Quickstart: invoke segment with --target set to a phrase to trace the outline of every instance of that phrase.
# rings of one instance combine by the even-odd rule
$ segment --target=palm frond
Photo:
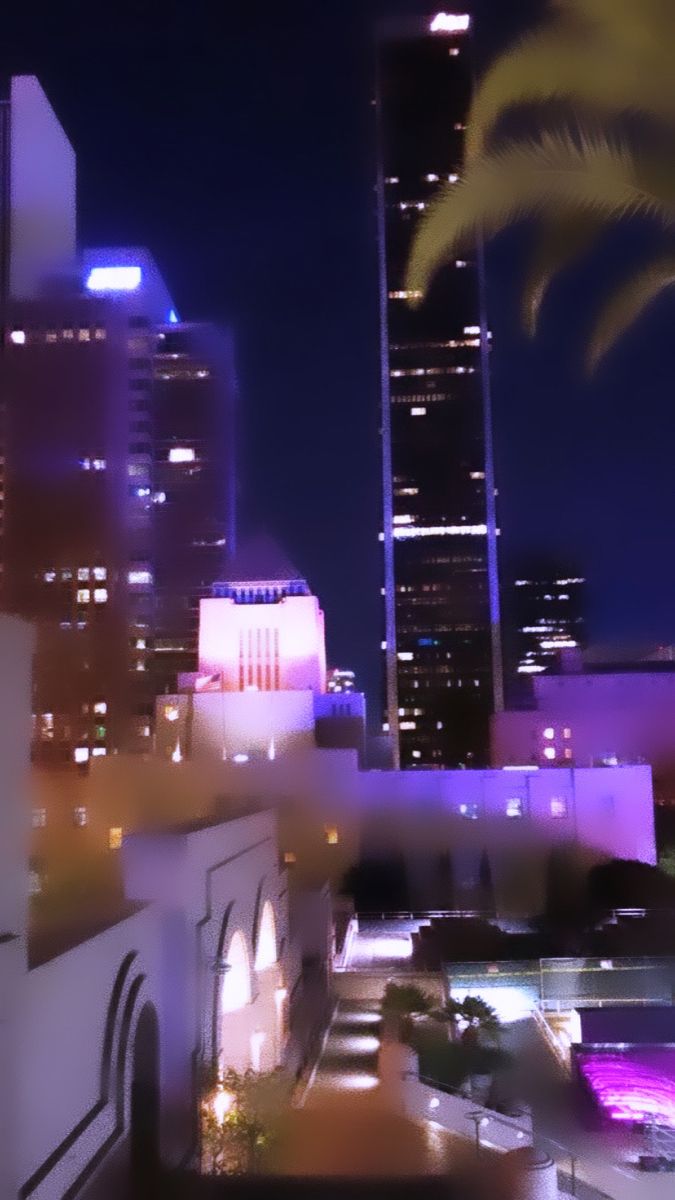
[[[522,306],[523,323],[529,336],[535,336],[542,306],[548,290],[557,274],[580,257],[596,238],[602,227],[602,223],[596,215],[585,213],[574,213],[569,216],[556,216],[545,219],[524,287]]]
[[[594,330],[587,354],[587,365],[590,372],[594,370],[618,340],[638,319],[663,290],[675,283],[675,255],[671,254],[661,255],[640,271],[618,289],[604,308]]]
[[[465,148],[466,162],[470,163],[484,153],[491,135],[501,118],[512,109],[519,106],[564,101],[580,109],[601,115],[603,120],[629,112],[671,122],[675,120],[675,94],[672,84],[672,55],[675,30],[660,38],[646,36],[641,46],[627,38],[612,38],[603,30],[554,23],[528,35],[499,57],[480,81],[474,94],[468,118]]]
[[[652,186],[647,175],[628,150],[601,135],[558,133],[543,133],[539,139],[512,143],[471,165],[461,183],[445,188],[423,219],[414,240],[407,271],[406,289],[418,303],[427,291],[433,275],[463,247],[474,243],[481,236],[489,237],[521,219],[530,216],[586,214],[604,222],[635,214],[651,215],[667,225],[675,220],[675,205],[667,185]]]

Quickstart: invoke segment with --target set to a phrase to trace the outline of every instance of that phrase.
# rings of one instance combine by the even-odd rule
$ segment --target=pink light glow
[[[675,1128],[675,1077],[665,1073],[666,1061],[663,1070],[647,1065],[633,1057],[599,1053],[579,1056],[580,1070],[599,1104],[612,1120],[628,1122],[653,1122]],[[669,1056],[669,1064],[672,1071],[672,1056]]]

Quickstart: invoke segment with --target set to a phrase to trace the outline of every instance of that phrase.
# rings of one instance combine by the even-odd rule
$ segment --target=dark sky
[[[4,69],[38,74],[79,156],[80,239],[86,244],[145,244],[156,257],[184,318],[231,319],[237,333],[244,441],[242,468],[243,505],[251,524],[277,535],[324,601],[332,661],[355,668],[372,693],[379,671],[378,444],[377,311],[371,123],[371,26],[376,12],[416,9],[419,3],[336,0],[178,2],[96,5],[64,2],[14,5],[4,14],[0,55]],[[641,236],[610,238],[586,268],[556,288],[546,309],[539,339],[532,345],[520,333],[517,303],[528,239],[517,232],[498,241],[489,257],[497,461],[505,558],[546,546],[576,559],[590,579],[592,629],[595,634],[675,639],[673,527],[675,504],[675,437],[673,304],[663,300],[590,385],[579,368],[583,337],[603,289],[641,248]],[[518,33],[541,7],[537,0],[475,0],[480,55],[485,57]]]

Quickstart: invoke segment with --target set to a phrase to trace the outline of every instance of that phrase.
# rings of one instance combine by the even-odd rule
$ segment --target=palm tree
[[[419,226],[410,258],[406,288],[419,305],[438,269],[460,251],[524,218],[533,216],[541,225],[541,237],[525,292],[524,317],[529,333],[534,333],[546,289],[559,269],[585,251],[605,225],[635,215],[649,216],[670,236],[670,244],[615,293],[600,316],[590,342],[587,364],[594,368],[616,340],[666,286],[675,281],[675,169],[661,149],[664,129],[675,133],[675,85],[670,64],[675,46],[675,6],[664,0],[553,0],[554,14],[549,23],[502,56],[489,71],[476,92],[468,123],[465,173],[460,181],[443,189]],[[516,106],[562,102],[577,115],[564,128],[544,129],[528,139],[499,138],[500,119]],[[599,122],[622,116],[629,109],[661,123],[633,150],[634,137],[599,133]]]
[[[460,1039],[465,1044],[476,1045],[482,1034],[489,1042],[498,1040],[501,1027],[496,1011],[485,1001],[479,997],[468,995],[462,1000],[449,997],[442,1009],[431,1012],[433,1019],[449,1023],[451,1040],[454,1040],[458,1022],[463,1021],[465,1026]]]

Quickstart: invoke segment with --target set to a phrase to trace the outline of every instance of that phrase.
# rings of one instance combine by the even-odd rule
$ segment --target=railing
[[[419,920],[453,918],[494,918],[494,913],[486,910],[466,909],[453,910],[420,910],[378,911],[358,911],[357,916],[359,920]]]
[[[571,1073],[571,1067],[569,1055],[561,1041],[555,1034],[546,1020],[539,1008],[533,1007],[532,1014],[536,1028],[542,1033],[549,1049],[553,1054],[558,1064],[568,1077]]]

